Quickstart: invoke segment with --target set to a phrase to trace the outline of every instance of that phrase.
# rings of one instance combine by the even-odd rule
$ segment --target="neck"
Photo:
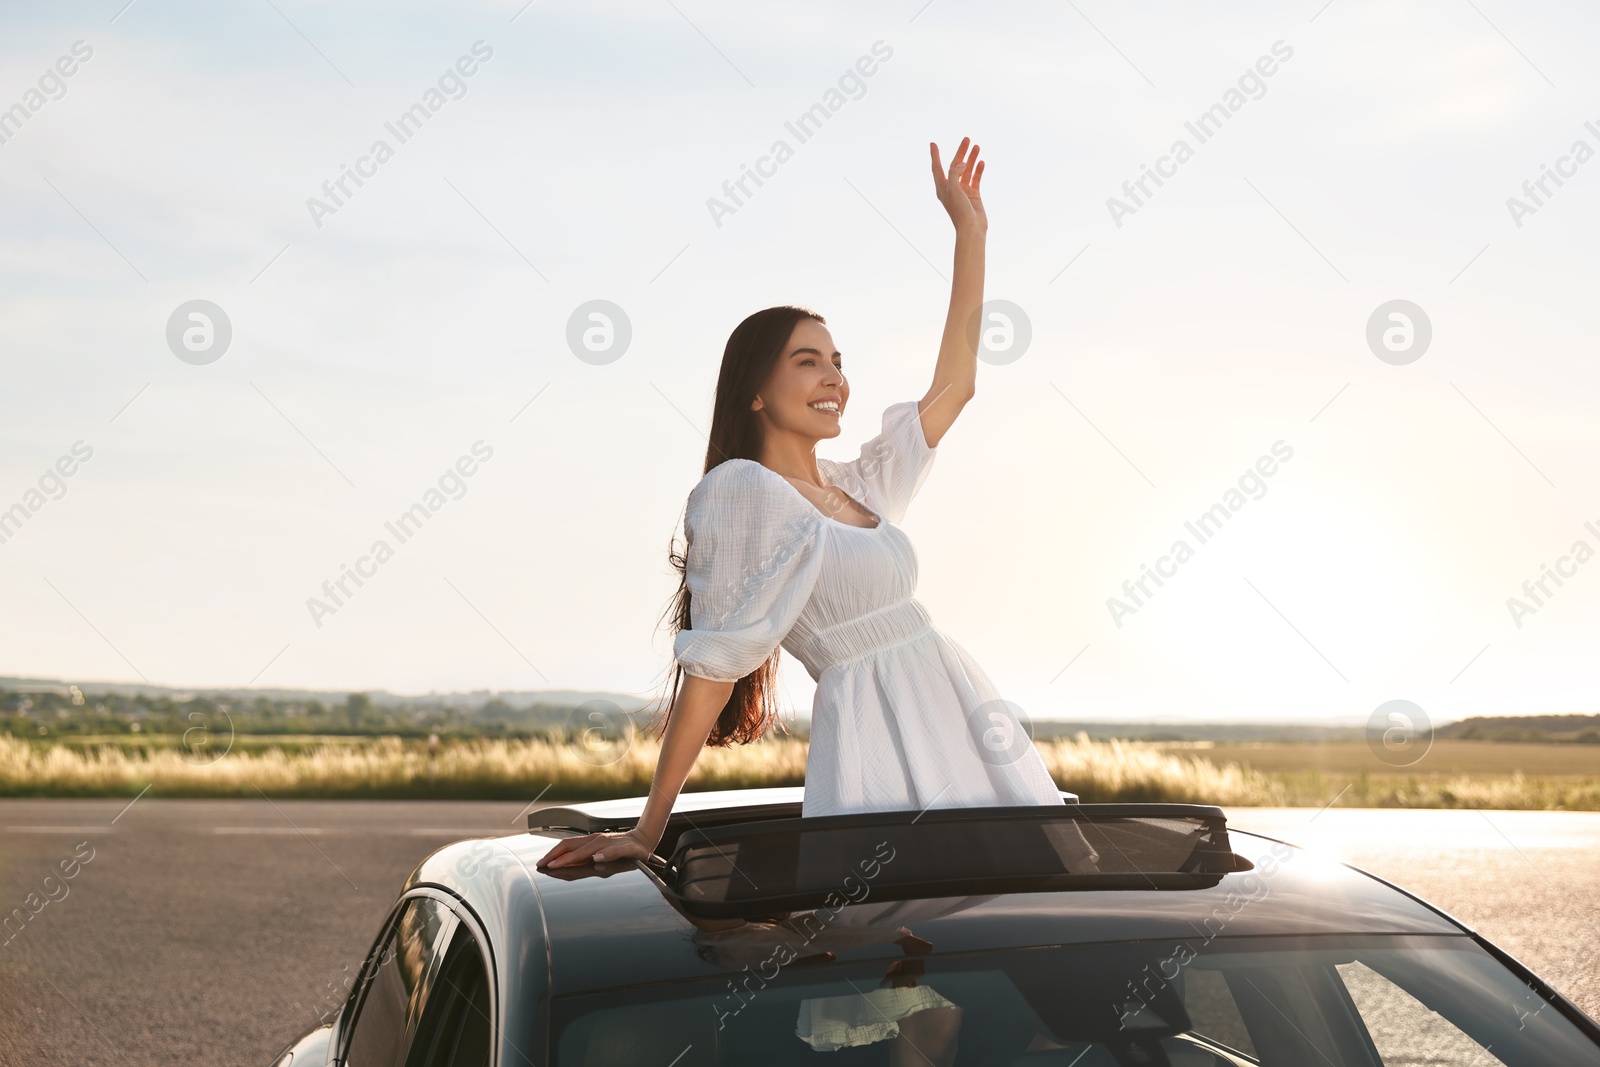
[[[787,431],[778,430],[769,424],[764,427],[763,441],[758,460],[765,466],[786,477],[822,486],[823,480],[816,461],[815,450],[817,440]]]

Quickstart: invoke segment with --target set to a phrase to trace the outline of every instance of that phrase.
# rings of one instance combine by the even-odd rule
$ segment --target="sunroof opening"
[[[1213,806],[1172,804],[970,807],[769,820],[689,830],[680,835],[669,858],[646,864],[664,891],[689,914],[712,918],[839,905],[864,899],[895,900],[963,894],[1088,889],[1181,890],[1215,886],[1225,874],[1252,869],[1252,863],[1232,851],[1223,811]]]

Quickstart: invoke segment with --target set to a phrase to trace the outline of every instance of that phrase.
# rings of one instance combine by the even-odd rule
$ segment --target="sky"
[[[1105,3],[660,3],[206,4],[116,0],[5,9],[0,22],[0,515],[0,675],[173,684],[391,690],[586,689],[652,695],[671,675],[669,546],[700,468],[725,338],[752,311],[795,302],[822,312],[844,357],[852,403],[821,457],[854,458],[889,406],[927,391],[948,303],[953,232],[932,188],[927,144],[983,146],[989,320],[1028,342],[985,352],[977,387],[902,524],[919,554],[918,598],[1027,718],[1363,722],[1389,700],[1408,699],[1432,718],[1596,710],[1600,595],[1595,263],[1600,127],[1592,54],[1600,13],[1577,3]],[[334,611],[323,590],[382,538],[394,549]],[[597,305],[617,328],[601,355],[568,340]],[[806,710],[814,684],[786,653],[783,699]],[[434,514],[402,542],[385,527],[420,501]],[[1228,520],[1203,542],[1185,526],[1219,503]],[[802,141],[786,124],[830,101],[827,121]],[[758,163],[770,175],[734,202],[723,189]],[[1169,576],[1132,597],[1146,566]]]

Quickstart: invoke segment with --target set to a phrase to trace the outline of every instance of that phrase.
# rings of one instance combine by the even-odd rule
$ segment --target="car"
[[[1448,914],[1381,878],[1275,839],[1230,828],[1220,807],[1186,804],[1078,804],[952,808],[801,818],[801,787],[683,793],[652,858],[541,870],[535,863],[562,837],[633,826],[645,797],[536,809],[525,834],[452,842],[413,869],[337,1016],[282,1051],[277,1067],[703,1067],[930,1063],[979,1067],[1376,1067],[1427,1064],[1581,1067],[1600,1064],[1600,1025],[1514,958]]]

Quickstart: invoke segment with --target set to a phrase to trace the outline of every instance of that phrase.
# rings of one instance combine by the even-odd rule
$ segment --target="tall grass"
[[[154,796],[191,797],[526,799],[542,793],[552,799],[579,800],[646,794],[659,753],[658,743],[640,735],[629,744],[595,748],[574,739],[513,741],[489,740],[444,744],[431,756],[427,744],[386,737],[368,742],[300,743],[294,750],[240,745],[218,760],[172,748],[112,745],[71,748],[0,737],[0,796],[134,796],[149,785]],[[1481,774],[1262,772],[1234,762],[1213,762],[1199,749],[1173,752],[1139,742],[1093,741],[1082,735],[1035,742],[1056,783],[1087,801],[1173,801],[1239,806],[1322,806],[1338,797],[1342,807],[1465,807],[1600,810],[1600,777]],[[701,752],[685,788],[690,791],[804,784],[806,742],[790,737]]]
[[[222,757],[165,746],[142,747],[123,744],[76,748],[48,747],[0,736],[0,796],[132,796],[149,784],[153,795],[173,797],[271,797],[517,799],[546,791],[554,799],[594,799],[645,794],[652,780],[659,744],[637,735],[631,744],[595,747],[576,740],[485,740],[443,744],[433,756],[426,744],[387,737],[353,745],[346,740],[299,746],[297,751],[255,747],[233,749]],[[792,739],[702,752],[690,777],[689,789],[716,789],[803,784],[806,746]]]

